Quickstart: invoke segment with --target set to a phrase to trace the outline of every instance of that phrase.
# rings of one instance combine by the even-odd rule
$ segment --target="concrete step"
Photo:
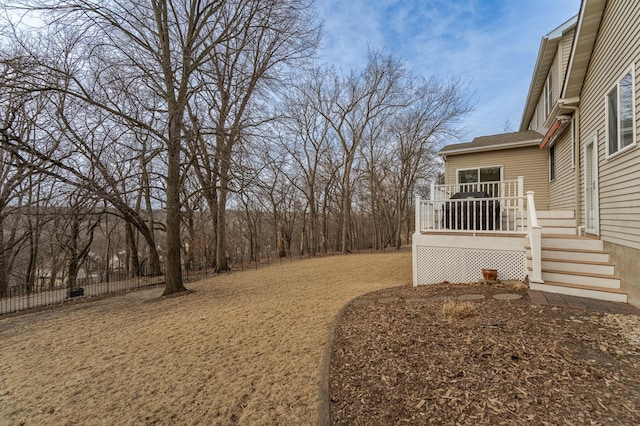
[[[530,289],[559,294],[563,294],[602,300],[617,302],[628,303],[628,298],[627,294],[624,290],[618,289],[613,289],[598,287],[588,287],[580,285],[566,283],[562,283],[550,281],[546,281],[543,283],[530,283]]]
[[[612,276],[615,274],[614,265],[609,262],[601,262],[587,261],[578,259],[570,260],[542,256],[542,270],[551,270],[567,272],[572,272],[608,276]],[[527,257],[527,267],[531,266],[532,259],[529,254]]]

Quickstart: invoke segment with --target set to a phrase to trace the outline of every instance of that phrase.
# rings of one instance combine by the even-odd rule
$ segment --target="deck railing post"
[[[517,193],[518,199],[518,211],[521,212],[524,210],[524,177],[519,175],[517,179],[517,183],[518,187],[517,186],[518,195]]]
[[[416,205],[415,210],[415,232],[418,233],[421,231],[421,197],[420,195],[416,195],[415,200]]]
[[[532,273],[530,279],[531,282],[539,283],[543,283],[541,275],[541,242],[542,228],[538,222],[534,199],[534,191],[527,191],[527,205],[528,227],[532,261]]]

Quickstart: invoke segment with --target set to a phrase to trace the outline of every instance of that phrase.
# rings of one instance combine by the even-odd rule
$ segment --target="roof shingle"
[[[447,145],[440,150],[439,154],[461,153],[468,151],[480,151],[484,148],[498,149],[503,146],[506,148],[514,144],[530,142],[533,145],[540,142],[544,135],[532,130],[527,131],[507,133],[476,137],[470,142]]]

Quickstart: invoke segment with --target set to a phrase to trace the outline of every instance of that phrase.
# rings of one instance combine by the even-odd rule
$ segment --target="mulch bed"
[[[336,327],[331,357],[329,388],[331,423],[336,424],[373,425],[378,424],[600,424],[640,425],[640,324],[637,317],[606,314],[576,309],[530,304],[525,288],[482,284],[441,284],[415,288],[406,286],[374,292],[357,299],[346,308]],[[442,305],[453,300],[473,304],[472,311],[459,317],[445,316]],[[522,295],[519,300],[496,300],[492,296],[503,293]]]

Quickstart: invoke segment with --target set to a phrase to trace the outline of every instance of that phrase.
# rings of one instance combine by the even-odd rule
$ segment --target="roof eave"
[[[576,15],[542,38],[527,97],[520,125],[520,131],[524,131],[528,129],[528,125],[533,116],[550,69],[554,59],[560,41],[566,32],[576,27],[578,20],[578,15]]]
[[[446,151],[440,151],[439,155],[443,156],[450,155],[456,155],[470,153],[492,151],[522,147],[533,146],[539,146],[542,139],[540,138],[524,141],[512,142],[500,144],[483,146],[475,147],[463,148]]]
[[[606,4],[607,0],[582,0],[578,22],[565,77],[561,93],[561,98],[572,98],[581,96],[582,88],[595,43]]]
[[[536,62],[532,76],[528,93],[525,104],[525,107],[519,130],[524,131],[528,129],[528,124],[532,117],[537,103],[535,105],[532,99],[534,95],[535,88],[538,83],[538,77],[544,61],[545,53],[549,40],[545,35],[541,41]]]

